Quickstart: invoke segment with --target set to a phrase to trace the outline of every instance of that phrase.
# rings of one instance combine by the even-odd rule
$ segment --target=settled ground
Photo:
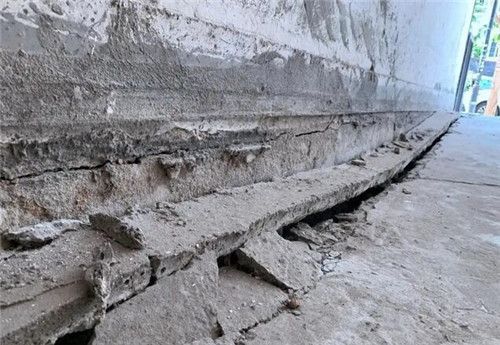
[[[462,117],[406,178],[362,205],[367,217],[356,223],[354,236],[332,247],[332,260],[323,261],[323,271],[328,271],[315,288],[302,298],[298,309],[281,313],[276,317],[247,331],[245,338],[245,344],[450,344],[455,343],[484,345],[500,343],[500,118]]]

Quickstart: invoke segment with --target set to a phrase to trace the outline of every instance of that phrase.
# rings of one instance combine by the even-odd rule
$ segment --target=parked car
[[[475,113],[484,114],[489,96],[493,85],[493,81],[491,77],[485,77],[483,76],[480,81],[479,90],[475,107]],[[472,87],[467,91],[463,95],[462,111],[468,111],[471,99],[472,93]],[[497,102],[497,106],[495,114],[496,116],[500,116],[500,102]]]

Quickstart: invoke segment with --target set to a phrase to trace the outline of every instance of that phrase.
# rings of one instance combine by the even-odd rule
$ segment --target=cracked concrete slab
[[[288,295],[278,288],[258,278],[231,267],[222,267],[219,272],[219,291],[217,311],[219,322],[225,334],[232,333],[236,333],[254,326],[261,322],[271,319],[284,305],[288,299]]]
[[[321,274],[320,267],[314,259],[309,250],[298,244],[286,240],[281,237],[275,232],[268,232],[260,234],[257,238],[247,241],[244,246],[237,250],[238,264],[242,266],[271,283],[283,289],[291,289],[297,291],[306,291],[313,287],[319,279]]]
[[[194,258],[188,267],[160,280],[144,292],[130,299],[108,313],[101,323],[96,327],[94,344],[99,345],[111,344],[115,345],[126,344],[185,344],[204,337],[215,338],[221,335],[218,327],[216,305],[218,290],[218,269],[215,256],[210,253],[200,257]]]
[[[127,263],[112,291],[110,303],[126,299],[149,284],[151,275],[160,280],[186,266],[194,256],[205,251],[213,252],[217,256],[226,255],[240,247],[248,240],[262,233],[274,233],[284,226],[297,222],[310,214],[322,211],[360,194],[370,188],[385,182],[396,175],[414,158],[444,132],[457,116],[451,114],[437,117],[423,123],[414,130],[424,131],[423,139],[413,142],[415,150],[404,150],[399,154],[388,152],[376,157],[366,158],[367,164],[362,167],[347,164],[300,173],[284,179],[221,191],[194,199],[174,204],[160,203],[155,208],[133,210],[125,216],[130,224],[141,228],[144,234],[146,246],[143,250],[130,250],[114,242],[113,248],[118,257],[123,258],[118,268]],[[62,282],[81,281],[84,272],[80,265],[88,265],[92,248],[109,239],[101,232],[86,230],[68,233],[41,248],[23,253],[12,252],[3,250],[3,269],[2,298],[6,298],[6,305],[16,301],[27,303],[31,299],[38,301],[38,296],[48,293]],[[30,341],[37,341],[38,332],[43,332],[43,324],[38,317],[31,317],[27,326],[9,321],[9,328],[2,326],[2,342],[15,332],[20,332]],[[27,267],[31,262],[40,262],[56,271],[48,270],[49,279],[54,275],[55,282],[40,281],[40,272]],[[63,323],[56,322],[54,334],[71,330]],[[68,261],[71,266],[61,267],[60,261]],[[20,311],[13,306],[9,306],[14,314]],[[73,299],[80,299],[77,288]],[[377,158],[383,160],[385,168],[377,162]],[[22,333],[29,328],[29,333]],[[66,308],[64,303],[59,307]],[[18,284],[30,285],[24,287]]]
[[[402,182],[392,185],[387,192],[376,197],[372,205],[365,207],[367,218],[357,223],[358,236],[350,238],[349,243],[355,250],[344,251],[334,267],[302,301],[299,315],[284,313],[270,321],[253,328],[242,342],[246,344],[316,344],[321,343],[376,344],[421,344],[462,343],[478,345],[499,343],[500,333],[498,329],[500,304],[497,292],[499,288],[500,262],[500,188],[486,185],[430,180],[412,173]],[[451,164],[446,167],[431,163],[444,152],[452,152],[458,139],[453,137],[462,133],[470,137],[475,136],[474,127],[460,119],[451,133],[443,137],[438,146],[433,149],[416,168],[417,173],[438,173],[443,168],[443,175],[454,168],[454,163],[462,163],[462,149],[446,157]],[[462,172],[472,181],[477,177],[482,181],[497,163],[489,153],[481,157],[475,176],[466,166]],[[471,151],[476,152],[492,139],[478,135],[471,143]],[[497,120],[482,119],[483,125],[498,129]]]
[[[0,298],[2,317],[0,331],[2,344],[40,344],[69,332],[90,327],[96,322],[95,314],[97,306],[92,298],[85,276],[86,269],[91,266],[93,250],[103,244],[107,239],[98,232],[87,229],[68,233],[49,244],[35,250],[16,252],[0,260]],[[108,301],[110,305],[128,298],[148,285],[151,273],[148,257],[143,253],[131,251],[118,244],[112,244],[115,260],[111,269],[111,294]]]

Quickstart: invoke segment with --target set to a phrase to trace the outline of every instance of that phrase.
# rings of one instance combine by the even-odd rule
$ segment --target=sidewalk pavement
[[[394,184],[363,206],[367,213],[366,220],[357,224],[356,235],[334,249],[342,254],[334,270],[323,278],[315,289],[305,296],[297,310],[282,313],[268,322],[249,330],[246,338],[249,344],[466,344],[489,345],[500,343],[500,118],[462,117],[430,152],[424,157],[402,182]]]

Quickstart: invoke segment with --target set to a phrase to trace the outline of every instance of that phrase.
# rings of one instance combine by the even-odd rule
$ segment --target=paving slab
[[[251,327],[259,323],[272,318],[288,300],[288,295],[280,289],[262,280],[231,267],[222,267],[219,272],[219,293],[217,311],[219,322],[225,334],[237,332]]]
[[[452,127],[450,133],[444,136],[438,148],[433,152],[434,156],[425,165],[425,169],[418,172],[422,178],[435,179],[478,184],[487,184],[500,186],[500,117],[468,116],[464,116]]]
[[[149,287],[142,293],[130,299],[108,313],[101,323],[96,327],[94,345],[100,345],[111,344],[115,345],[152,344],[185,344],[201,338],[216,338],[220,336],[217,323],[216,306],[218,286],[218,269],[215,256],[207,254],[203,257],[197,257],[193,259],[188,267],[160,280],[154,285]]]
[[[275,232],[266,232],[254,239],[250,240],[241,248],[237,250],[238,264],[254,272],[266,280],[281,288],[304,291],[309,289],[314,286],[321,274],[320,267],[314,259],[310,250],[300,244],[285,240]]]

